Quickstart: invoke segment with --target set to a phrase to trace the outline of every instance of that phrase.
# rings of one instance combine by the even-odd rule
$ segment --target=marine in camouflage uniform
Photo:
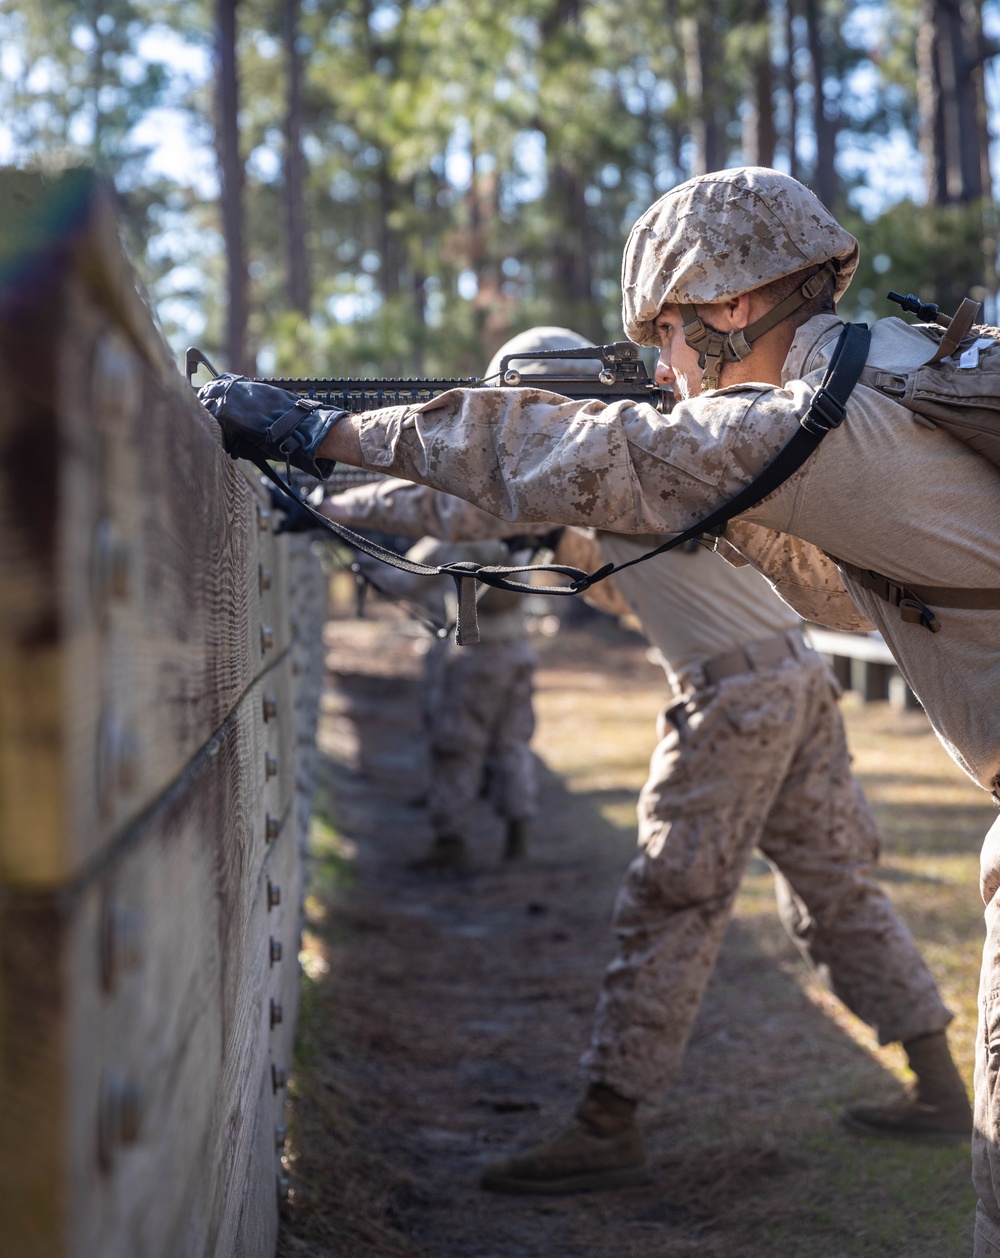
[[[434,640],[427,660],[425,710],[429,757],[427,805],[435,840],[426,855],[413,862],[413,868],[426,871],[460,869],[466,866],[470,825],[478,799],[485,794],[506,825],[504,858],[517,859],[525,854],[527,825],[537,812],[537,778],[530,742],[535,726],[532,696],[537,657],[526,636],[523,599],[515,593],[488,589],[478,601],[479,643],[460,648],[447,636]],[[449,578],[419,576],[367,559],[362,565],[382,593],[420,604],[432,623],[444,625],[452,611],[452,584]],[[498,539],[482,539],[459,543],[425,536],[407,551],[407,557],[422,564],[437,565],[459,561],[495,564],[511,563],[510,549]],[[365,513],[342,506],[339,519],[359,525],[365,523]],[[383,514],[384,531],[406,535],[406,528],[397,528],[390,511]]]
[[[605,976],[585,1071],[592,1084],[634,1101],[657,1101],[675,1076],[728,923],[739,882],[753,849],[759,846],[773,867],[781,920],[808,962],[856,1014],[874,1027],[882,1044],[903,1040],[923,1067],[929,1036],[939,1036],[952,1019],[911,937],[870,872],[880,842],[873,813],[851,768],[835,683],[822,659],[802,639],[800,618],[752,567],[731,568],[700,546],[669,552],[595,587],[608,611],[635,614],[662,661],[674,699],[659,718],[659,741],[638,806],[638,850],[617,896],[613,922],[619,949]],[[493,537],[517,528],[455,497],[398,479],[351,489],[326,505],[333,519],[374,528],[445,537]],[[487,1187],[605,1185],[609,1168],[572,1168],[575,1146],[565,1140],[556,1152],[546,1147],[487,1170]],[[560,545],[557,559],[587,569],[636,559],[664,539],[571,530]],[[585,347],[589,342],[568,330],[543,328],[513,338],[496,356],[534,350]],[[968,1102],[944,1051],[949,1119],[960,1131],[969,1128]],[[925,1104],[894,1107],[893,1126],[941,1120]],[[871,1106],[846,1111],[856,1125],[872,1118]],[[537,375],[570,363],[532,363]],[[614,1166],[610,1179],[628,1183],[627,1168]],[[924,1098],[933,1091],[933,1080],[924,1079]],[[644,1176],[641,1164],[632,1168],[636,1182]]]
[[[640,403],[569,402],[535,389],[456,390],[420,405],[388,408],[359,417],[322,416],[298,423],[301,451],[382,471],[461,495],[502,518],[579,524],[632,533],[676,533],[693,525],[752,481],[796,432],[823,377],[843,325],[833,309],[857,266],[857,243],[805,187],[774,170],[741,168],[692,179],[670,191],[639,218],[623,258],[623,322],[628,336],[660,348],[661,366],[675,376],[681,399],[666,418]],[[850,601],[880,630],[945,746],[967,773],[1000,803],[1000,663],[996,611],[959,607],[943,611],[935,634],[872,588],[866,573],[884,573],[900,584],[1000,590],[1000,468],[940,430],[917,426],[901,401],[861,384],[848,400],[843,421],[786,483],[727,525],[718,549],[732,561],[753,563],[805,617],[839,627]],[[997,822],[986,837],[980,870],[987,925],[977,1043],[974,1179],[980,1198],[976,1222],[975,1258],[1000,1254],[1000,884],[1000,826]],[[873,327],[867,367],[872,371],[905,374],[933,356],[938,339],[899,319],[884,319]],[[230,443],[248,431],[260,445],[264,421],[223,403],[223,387],[205,394]],[[619,1140],[622,1103],[581,1113],[580,1124],[609,1147]],[[828,280],[814,298],[804,288],[829,262]],[[781,317],[763,332],[758,324],[772,309]],[[785,314],[779,308],[788,296],[801,303]]]

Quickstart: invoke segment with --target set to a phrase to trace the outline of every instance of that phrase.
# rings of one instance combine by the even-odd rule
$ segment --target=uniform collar
[[[812,317],[797,329],[782,369],[782,384],[802,378],[814,371],[824,367],[844,323],[836,314],[824,313]]]

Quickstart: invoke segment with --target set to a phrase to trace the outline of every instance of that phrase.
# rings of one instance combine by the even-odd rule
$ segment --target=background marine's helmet
[[[502,345],[493,356],[484,377],[492,384],[502,385],[503,381],[490,379],[498,374],[502,358],[509,355],[553,350],[591,348],[594,343],[578,333],[567,328],[552,326],[536,326],[517,334]],[[601,371],[603,365],[599,359],[533,360],[528,359],[510,364],[523,375],[577,374],[596,375]]]
[[[653,322],[665,303],[688,306],[721,302],[815,265],[830,262],[835,273],[835,299],[839,299],[848,286],[858,263],[858,241],[841,227],[815,195],[795,179],[769,168],[742,167],[697,177],[674,187],[641,215],[631,230],[624,252],[622,266],[623,324],[628,336],[641,345],[658,345]]]

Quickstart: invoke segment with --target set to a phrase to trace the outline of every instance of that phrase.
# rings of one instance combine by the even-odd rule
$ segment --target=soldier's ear
[[[752,321],[751,315],[752,303],[750,294],[744,293],[732,298],[722,304],[725,308],[729,328],[734,329],[746,328]]]

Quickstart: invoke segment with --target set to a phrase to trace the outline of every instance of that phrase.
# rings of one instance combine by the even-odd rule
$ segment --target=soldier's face
[[[657,383],[662,387],[671,389],[678,401],[697,395],[701,390],[703,371],[699,365],[697,352],[685,341],[682,330],[682,321],[678,307],[667,303],[654,321],[660,343],[660,352],[654,375]]]

